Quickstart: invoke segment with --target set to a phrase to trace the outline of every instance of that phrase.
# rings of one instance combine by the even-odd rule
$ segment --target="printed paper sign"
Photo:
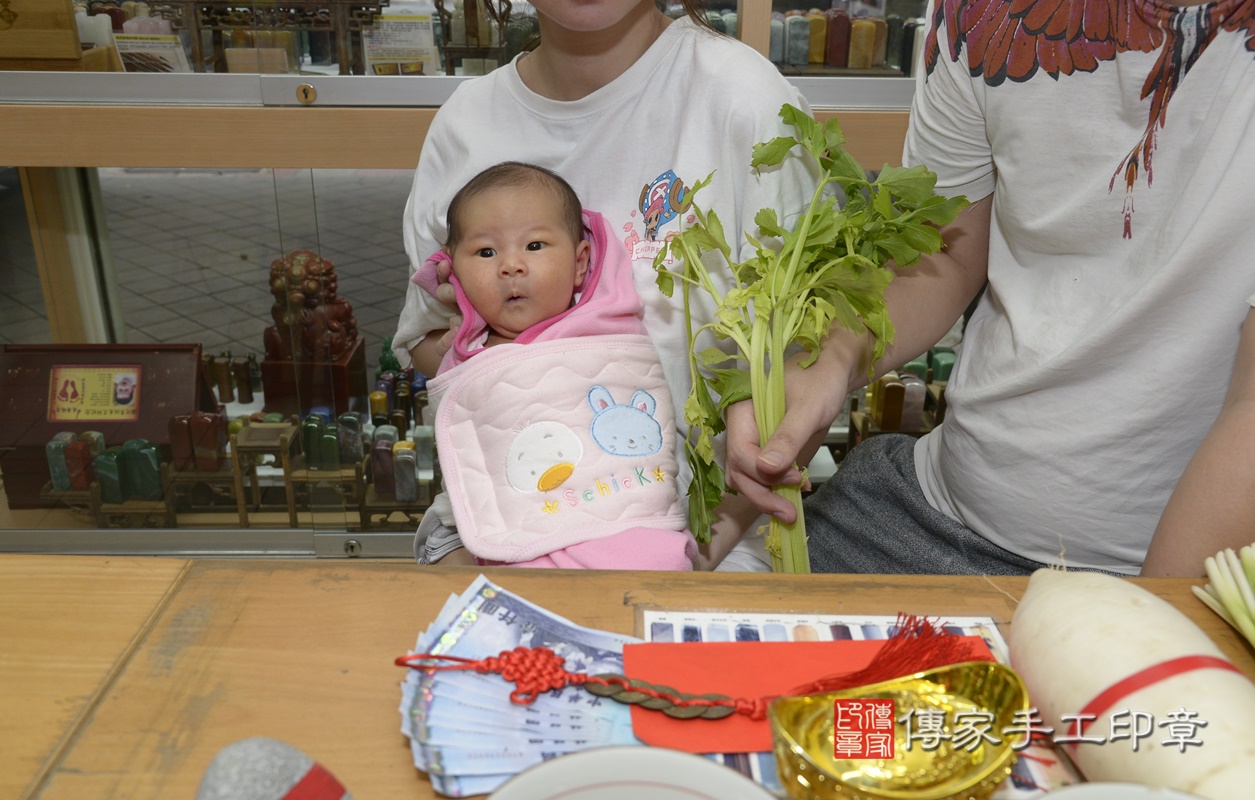
[[[432,15],[428,13],[396,14],[377,16],[373,25],[363,29],[363,49],[369,75],[395,75],[400,76],[440,74],[440,60],[434,37]]]
[[[51,368],[50,377],[48,411],[48,422],[72,422],[92,420],[137,421],[139,414],[142,368],[138,365],[94,365],[88,366],[58,365]]]
[[[177,35],[167,35],[114,34],[114,38],[124,70],[131,73],[141,72],[152,73],[187,73],[192,71],[181,41]]]

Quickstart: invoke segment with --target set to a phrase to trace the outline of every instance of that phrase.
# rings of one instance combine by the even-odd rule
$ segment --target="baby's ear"
[[[587,240],[581,240],[577,246],[576,251],[576,259],[575,280],[574,285],[576,289],[581,289],[586,276],[590,260],[591,246]]]

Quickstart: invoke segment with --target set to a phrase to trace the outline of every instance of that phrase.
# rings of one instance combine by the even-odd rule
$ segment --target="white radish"
[[[1010,660],[1029,688],[1030,704],[1039,710],[1045,723],[1053,727],[1055,738],[1073,732],[1070,720],[1095,705],[1094,701],[1119,683],[1143,676],[1141,688],[1117,692],[1084,731],[1083,737],[1103,740],[1107,743],[1064,745],[1064,749],[1089,781],[1127,781],[1180,790],[1213,800],[1237,800],[1251,797],[1255,786],[1255,685],[1241,673],[1223,666],[1230,663],[1208,636],[1176,608],[1126,579],[1096,573],[1041,570],[1034,574],[1011,622]],[[1154,729],[1134,746],[1128,727],[1112,729],[1112,714],[1123,711],[1151,715]],[[1201,656],[1206,666],[1156,679],[1146,677],[1146,669],[1189,656]],[[1191,731],[1172,725],[1174,714],[1193,712],[1200,725]],[[1200,745],[1176,743],[1184,738],[1202,741]]]

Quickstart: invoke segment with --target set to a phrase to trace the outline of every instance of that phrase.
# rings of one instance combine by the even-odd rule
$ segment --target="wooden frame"
[[[64,172],[50,167],[21,167],[19,171],[31,235],[53,342],[64,343],[89,341],[86,322],[89,317],[82,313],[78,303],[71,300],[78,298],[78,288],[73,267],[75,260],[73,230],[76,226],[63,201],[68,193],[59,184]]]
[[[6,105],[0,115],[0,140],[5,142],[4,160],[9,164],[34,167],[292,168],[415,169],[421,147],[437,108],[312,107],[105,106],[79,105]],[[906,130],[908,111],[817,110],[820,119],[838,115],[851,153],[868,169],[899,163]],[[128,141],[126,148],[103,148],[99,142]],[[83,130],[93,131],[93,137],[81,136]]]

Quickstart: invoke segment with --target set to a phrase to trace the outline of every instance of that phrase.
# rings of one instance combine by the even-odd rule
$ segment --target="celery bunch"
[[[874,182],[842,146],[845,141],[835,118],[821,124],[800,109],[786,104],[779,113],[796,133],[755,145],[751,165],[756,168],[778,165],[797,148],[796,157],[815,159],[821,176],[807,208],[790,231],[783,227],[774,208],[761,209],[755,217],[760,237],[746,236],[755,253],[747,260],[736,263],[718,216],[693,204],[693,198],[714,176],[698,182],[684,200],[684,214],[693,213],[696,222],[670,239],[654,261],[659,289],[670,298],[677,280],[681,283],[689,332],[692,391],[685,403],[685,419],[690,428],[686,451],[695,476],[689,491],[689,526],[700,541],[708,541],[713,512],[727,491],[723,469],[715,457],[712,439],[724,430],[723,411],[732,403],[752,397],[760,439],[765,444],[785,414],[785,349],[795,344],[809,352],[801,366],[811,365],[834,322],[854,331],[870,330],[875,338],[873,363],[893,340],[893,325],[886,312],[884,293],[894,274],[885,264],[907,266],[943,247],[938,227],[950,223],[967,203],[966,199],[935,196],[936,176],[921,166],[906,168],[885,167]],[[797,522],[787,526],[773,518],[766,542],[776,571],[810,572],[799,486],[779,486],[774,490],[798,508]],[[715,252],[731,271],[736,285],[725,294],[716,288],[702,255]],[[706,291],[718,306],[712,321],[694,328],[689,292]],[[719,339],[734,342],[735,354],[712,347],[696,351],[697,335],[708,329]],[[674,271],[667,269],[668,255],[678,264]]]
[[[1255,566],[1255,544],[1242,547],[1236,554],[1231,547],[1205,560],[1205,567],[1209,581],[1204,588],[1192,587],[1194,594],[1246,638],[1251,645],[1255,646]]]

